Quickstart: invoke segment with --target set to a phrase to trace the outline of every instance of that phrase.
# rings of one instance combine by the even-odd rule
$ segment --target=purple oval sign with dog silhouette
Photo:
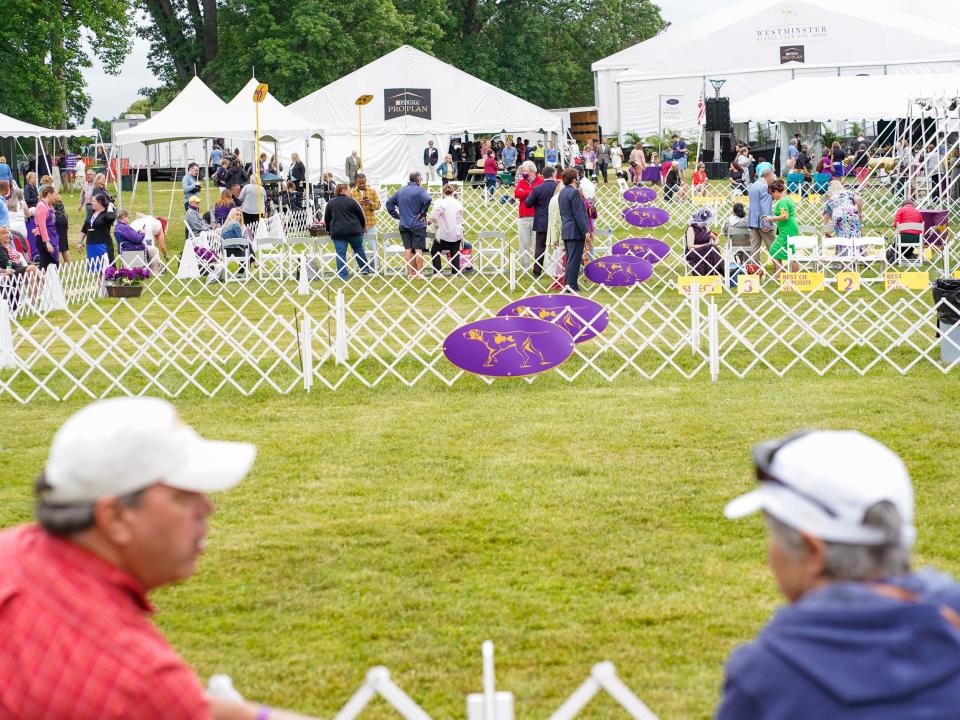
[[[551,369],[563,363],[573,353],[574,341],[569,332],[560,326],[541,319],[514,316],[488,318],[459,327],[447,336],[444,342],[443,351],[448,360],[461,369],[474,374],[499,377],[512,377],[532,375]]]
[[[651,263],[655,264],[665,258],[670,252],[670,247],[666,242],[653,238],[644,237],[642,238],[631,238],[615,243],[612,248],[612,254],[617,255],[628,255],[641,258]]]
[[[592,300],[577,295],[539,295],[521,299],[508,304],[497,313],[498,316],[530,317],[550,322],[566,330],[573,338],[576,343],[584,342],[598,335],[608,326],[609,317],[603,306]]]
[[[664,224],[669,221],[670,217],[669,213],[664,209],[652,206],[644,206],[640,207],[628,208],[623,211],[623,215],[626,221],[630,224],[637,227],[656,227]]]
[[[653,273],[653,266],[648,261],[629,255],[609,255],[594,260],[588,264],[584,271],[587,278],[594,282],[609,286],[628,286],[647,280]]]
[[[628,202],[641,204],[651,202],[656,199],[657,195],[656,191],[652,188],[639,186],[634,186],[623,193],[624,200]]]

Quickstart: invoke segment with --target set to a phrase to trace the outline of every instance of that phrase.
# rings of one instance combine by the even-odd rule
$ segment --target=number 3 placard
[[[760,284],[758,276],[750,274],[741,274],[737,280],[737,294],[756,294],[760,292]]]

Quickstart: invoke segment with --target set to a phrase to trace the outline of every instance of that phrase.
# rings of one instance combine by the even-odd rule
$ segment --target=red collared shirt
[[[174,651],[146,616],[153,610],[138,581],[70,541],[52,536],[33,524],[0,532],[0,719],[35,720],[210,720],[209,712],[198,677]]]

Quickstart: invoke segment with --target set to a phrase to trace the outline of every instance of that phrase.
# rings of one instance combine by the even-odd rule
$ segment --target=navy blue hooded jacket
[[[960,587],[949,578],[934,571],[923,571],[885,582],[917,594],[917,602],[906,602],[879,595],[865,583],[839,582],[827,586],[778,611],[753,644],[736,649],[728,663],[722,701],[717,713],[718,720],[816,720],[943,720],[960,717],[960,632],[942,616],[941,606],[960,612]]]

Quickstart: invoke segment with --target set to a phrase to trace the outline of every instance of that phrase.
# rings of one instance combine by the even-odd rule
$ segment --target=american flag
[[[697,119],[698,127],[702,126],[704,120],[705,114],[705,110],[703,93],[701,92],[698,100],[698,104]]]

